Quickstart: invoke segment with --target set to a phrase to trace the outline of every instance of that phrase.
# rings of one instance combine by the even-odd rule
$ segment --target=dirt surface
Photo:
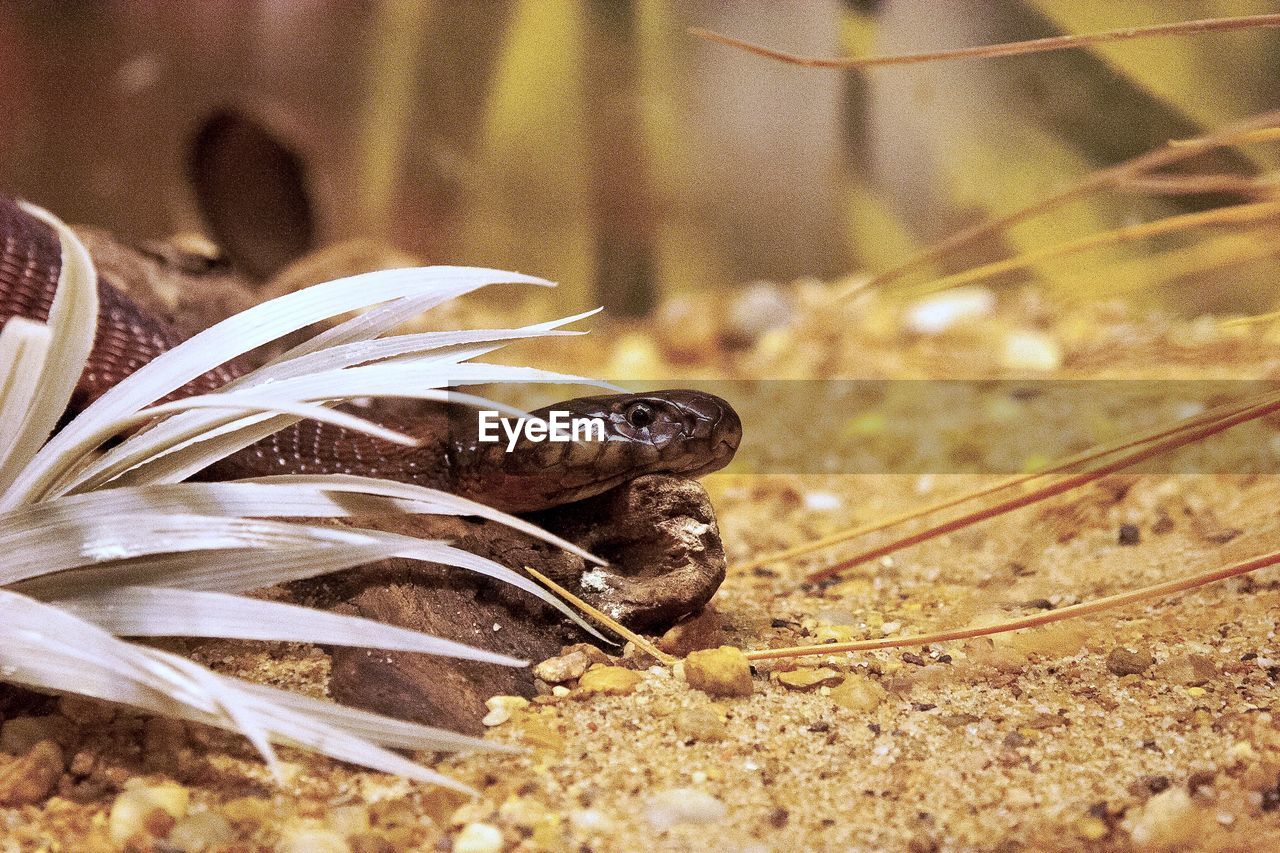
[[[138,849],[198,849],[202,836],[217,850],[750,850],[827,849],[888,850],[1267,849],[1280,846],[1280,708],[1273,710],[1280,655],[1275,632],[1280,593],[1275,569],[1153,603],[1013,635],[913,649],[757,663],[750,698],[721,698],[687,687],[681,670],[623,654],[616,663],[638,674],[624,677],[608,667],[551,685],[528,707],[505,706],[486,736],[529,748],[522,755],[419,756],[482,792],[475,800],[289,752],[289,781],[277,789],[247,744],[227,735],[64,699],[52,715],[14,707],[1,745],[13,752],[44,738],[60,744],[66,764],[50,798],[0,810],[0,849],[114,850],[112,809],[126,796],[176,783],[190,798],[175,814],[151,814],[129,841]],[[747,649],[910,633],[1054,608],[1280,549],[1279,483],[1263,474],[1145,474],[1122,476],[857,567],[832,584],[807,585],[804,574],[867,543],[858,540],[795,562],[734,569],[757,555],[994,481],[994,475],[823,475],[727,473],[706,478],[731,567],[709,615],[667,644],[678,649],[726,645]],[[652,322],[521,355],[521,360],[607,375],[815,377],[1028,376],[1267,377],[1280,363],[1270,329],[1222,332],[1210,321],[1177,322],[1114,305],[1071,310],[1018,294],[1000,294],[995,308],[938,332],[913,331],[909,313],[877,299],[831,307],[826,286],[805,283],[776,293],[787,309],[778,328],[698,328],[682,304],[670,305]],[[189,651],[221,671],[324,696],[330,663],[320,649],[204,642]],[[1276,453],[1271,426],[1250,447]],[[22,759],[0,754],[0,778]]]

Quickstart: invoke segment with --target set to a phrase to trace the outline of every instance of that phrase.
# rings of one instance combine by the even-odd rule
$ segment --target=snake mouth
[[[693,469],[681,472],[681,476],[692,478],[698,478],[726,467],[733,459],[740,444],[740,436],[724,436],[713,448],[708,461]]]

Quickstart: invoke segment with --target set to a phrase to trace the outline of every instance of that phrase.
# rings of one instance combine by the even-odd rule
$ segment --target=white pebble
[[[905,326],[909,331],[919,334],[930,335],[942,333],[961,321],[988,316],[995,308],[995,297],[987,288],[961,288],[921,300],[908,309],[905,320]]]
[[[584,831],[591,832],[599,832],[609,829],[612,825],[609,819],[600,811],[593,809],[583,809],[571,812],[569,817],[574,826]]]
[[[276,849],[280,853],[350,853],[350,847],[345,838],[332,830],[320,829],[302,829],[290,833],[282,838]]]
[[[839,496],[831,492],[825,491],[814,491],[805,493],[804,498],[804,505],[808,510],[817,512],[838,510],[843,506],[843,502]]]
[[[511,716],[510,710],[505,707],[498,706],[492,709],[482,718],[482,724],[487,727],[494,727],[500,725],[509,721]]]
[[[130,838],[144,829],[148,818],[156,809],[162,810],[177,820],[184,815],[189,805],[190,793],[188,789],[176,783],[162,783],[155,785],[139,784],[128,786],[115,798],[108,816],[108,832],[113,841],[122,846]]]
[[[1153,797],[1133,815],[1126,815],[1132,841],[1139,848],[1165,849],[1192,845],[1201,830],[1200,812],[1183,786],[1169,788]]]
[[[1041,332],[1030,330],[1011,331],[1005,338],[1001,356],[1001,363],[1006,368],[1022,370],[1047,371],[1054,370],[1061,366],[1063,357],[1060,346],[1053,338]]]
[[[488,698],[485,703],[486,707],[491,711],[501,708],[510,712],[523,709],[528,707],[530,703],[528,699],[520,696],[510,695],[495,695]]]
[[[236,840],[237,834],[227,819],[218,813],[206,811],[194,814],[178,822],[169,834],[168,840],[171,845],[183,851],[194,853],[212,847],[230,844]]]
[[[504,845],[502,833],[497,827],[490,824],[477,822],[465,825],[454,841],[453,849],[454,853],[500,853]]]

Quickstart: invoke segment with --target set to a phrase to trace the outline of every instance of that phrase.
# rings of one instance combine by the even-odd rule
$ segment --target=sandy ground
[[[113,850],[111,809],[129,792],[181,789],[187,799],[173,816],[152,812],[132,837],[133,848],[244,850],[868,850],[1265,849],[1280,846],[1280,713],[1272,710],[1280,653],[1275,634],[1280,575],[1271,570],[1150,604],[1023,633],[914,649],[758,663],[750,698],[718,698],[688,687],[675,670],[653,666],[626,695],[548,695],[488,731],[492,741],[527,746],[524,754],[420,757],[483,792],[474,800],[289,752],[289,783],[277,789],[248,746],[232,736],[69,701],[56,714],[20,724],[62,742],[67,764],[55,796],[37,805],[0,809],[0,850]],[[732,572],[713,604],[720,626],[709,639],[749,650],[833,639],[899,635],[1058,607],[1280,548],[1279,484],[1265,474],[1125,475],[852,569],[835,584],[806,585],[804,573],[867,543],[858,541],[797,561]],[[723,349],[714,327],[684,350],[671,345],[681,305],[654,322],[574,346],[571,367],[611,374],[824,377],[983,376],[1268,376],[1280,360],[1265,331],[1224,334],[1205,322],[1177,323],[1114,306],[1062,312],[1021,297],[941,333],[912,334],[901,311],[875,303],[828,310],[819,285],[781,292],[793,312],[782,330],[736,329],[738,349]],[[731,563],[991,481],[986,476],[833,476],[736,473],[708,477]],[[196,652],[219,670],[323,695],[328,660],[314,649],[215,643]],[[0,774],[17,759],[0,755]]]

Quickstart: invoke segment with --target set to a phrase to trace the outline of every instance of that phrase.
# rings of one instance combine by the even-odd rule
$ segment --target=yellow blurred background
[[[198,229],[212,233],[248,271],[267,278],[307,249],[359,237],[394,246],[426,261],[509,267],[558,280],[564,310],[603,304],[617,314],[643,314],[665,295],[690,290],[723,294],[757,280],[830,279],[890,267],[924,244],[975,221],[1028,204],[1093,170],[1278,105],[1280,36],[1274,29],[1132,42],[1046,55],[841,72],[789,67],[694,39],[686,28],[699,25],[800,53],[823,55],[910,52],[1213,16],[1280,11],[1275,3],[1075,0],[798,0],[794,2],[687,0],[475,0],[452,2],[274,0],[171,3],[52,1],[8,3],[0,20],[0,188],[27,196],[72,221],[104,225],[133,240]],[[1196,232],[1110,248],[1022,273],[1088,298],[1131,289],[1186,311],[1249,311],[1273,306],[1273,222],[1250,230]],[[953,259],[939,273],[1118,226],[1232,202],[1221,195],[1114,192],[1074,204]],[[1198,173],[1264,176],[1277,165],[1275,145],[1250,145],[1188,163]]]

